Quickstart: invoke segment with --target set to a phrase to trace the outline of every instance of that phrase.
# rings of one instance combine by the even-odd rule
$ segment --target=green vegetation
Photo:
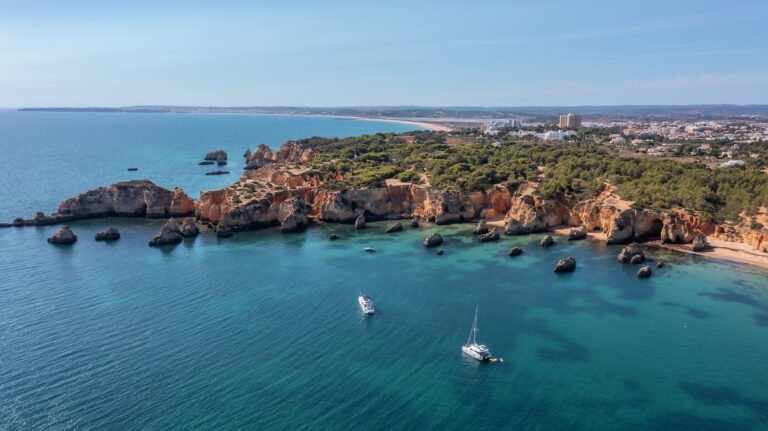
[[[380,134],[341,139],[312,138],[298,141],[300,145],[313,148],[318,155],[312,162],[312,168],[327,173],[325,186],[336,188],[369,188],[382,186],[385,179],[394,178],[410,182],[420,182],[420,174],[425,174],[433,187],[465,191],[480,190],[498,186],[514,188],[527,181],[538,183],[537,192],[546,198],[562,194],[572,198],[585,199],[594,197],[605,183],[613,185],[622,198],[636,202],[635,207],[657,209],[684,208],[719,222],[738,219],[740,213],[753,214],[756,208],[768,203],[768,176],[755,164],[713,170],[700,163],[683,164],[676,161],[643,157],[625,157],[610,153],[584,141],[554,143],[504,138],[495,146],[478,137],[470,144],[449,145],[444,132],[414,132],[407,134]],[[331,180],[333,174],[343,173],[344,181]],[[612,129],[596,130],[595,135],[608,134]]]

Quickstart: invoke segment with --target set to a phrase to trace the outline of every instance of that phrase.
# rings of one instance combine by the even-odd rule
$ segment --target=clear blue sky
[[[256,105],[346,106],[355,105],[458,105],[489,106],[729,103],[741,104],[768,103],[768,0],[698,1],[676,0],[654,1],[378,1],[255,1],[251,2],[181,1],[0,1],[0,106],[113,106],[157,104],[238,106]]]

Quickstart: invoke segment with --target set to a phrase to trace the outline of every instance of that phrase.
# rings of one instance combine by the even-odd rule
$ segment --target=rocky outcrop
[[[567,225],[570,219],[570,210],[567,200],[563,199],[542,199],[529,195],[525,195],[515,198],[512,202],[511,207],[505,216],[504,225],[504,233],[510,235],[526,234],[547,231],[559,225]]]
[[[336,234],[332,234],[329,236],[329,240],[334,240],[338,239],[338,236]]]
[[[158,186],[148,180],[132,180],[94,189],[64,201],[59,205],[57,213],[50,216],[35,217],[37,224],[43,224],[54,223],[61,220],[68,220],[114,216],[162,218],[172,216],[185,216],[195,214],[196,202],[190,198],[180,189],[169,190]]]
[[[478,241],[481,242],[486,242],[495,241],[499,240],[500,236],[496,227],[494,227],[491,231],[484,234],[478,236]]]
[[[542,247],[548,247],[554,244],[554,240],[552,236],[551,235],[547,235],[543,238],[542,238],[539,244]]]
[[[227,160],[226,155],[219,155],[216,159],[216,163],[220,166],[225,165],[227,164]]]
[[[442,255],[444,254],[444,250],[440,249],[436,252],[436,255]]]
[[[629,261],[630,264],[639,264],[644,262],[645,261],[645,257],[644,254],[636,254],[631,257]]]
[[[77,237],[71,230],[68,226],[64,225],[56,232],[52,236],[47,239],[47,242],[55,244],[69,244],[73,243],[77,241]]]
[[[363,213],[359,214],[355,220],[354,224],[354,228],[357,229],[361,229],[365,228],[365,227],[366,220]]]
[[[419,226],[419,221],[416,219],[412,219],[410,223],[410,226],[413,228],[418,228]]]
[[[619,244],[628,243],[634,241],[658,238],[662,232],[664,216],[654,211],[646,210],[642,210],[628,209],[621,212],[613,218],[611,229],[607,232],[607,244]]]
[[[575,270],[576,266],[576,261],[574,257],[567,257],[567,258],[559,260],[554,268],[554,272],[571,272]]]
[[[205,156],[203,160],[216,161],[219,159],[221,159],[225,161],[227,160],[227,153],[223,150],[218,150],[207,153]]]
[[[310,148],[306,148],[292,141],[288,141],[277,151],[273,150],[261,143],[252,153],[248,149],[244,155],[246,159],[246,170],[258,169],[268,164],[275,163],[298,163],[305,162],[313,158],[316,154]]]
[[[385,233],[391,233],[398,232],[403,230],[403,225],[399,222],[396,223],[388,227],[385,231]]]
[[[483,219],[478,222],[476,226],[473,230],[473,234],[478,235],[480,235],[488,233],[489,231],[486,221]]]
[[[443,243],[443,239],[441,235],[440,234],[435,232],[431,234],[424,240],[423,245],[426,247],[434,247],[439,245]]]
[[[638,256],[642,258],[641,262],[645,260],[645,258],[642,247],[638,243],[634,242],[624,247],[617,257],[617,261],[620,263],[631,263],[632,259]]]
[[[222,238],[231,237],[233,233],[233,231],[231,227],[220,225],[219,224],[216,228],[216,233],[217,237]]]
[[[308,226],[308,221],[305,202],[299,195],[282,202],[279,207],[278,212],[278,217],[281,228],[281,232],[288,233],[297,232],[304,229]]]
[[[587,237],[587,230],[585,226],[581,226],[577,228],[575,228],[570,230],[568,236],[568,241],[570,241],[584,239]]]
[[[188,217],[183,220],[180,230],[181,235],[185,237],[193,237],[199,234],[200,230],[196,223],[195,219],[191,217]]]
[[[106,230],[98,232],[95,236],[95,241],[107,241],[116,240],[120,238],[119,230],[116,227],[112,226],[106,229]]]
[[[705,235],[703,234],[697,234],[691,243],[691,247],[692,251],[702,251],[706,249],[707,247],[707,240]]]
[[[183,239],[181,232],[181,228],[174,218],[170,218],[161,228],[158,234],[153,237],[151,241],[149,241],[149,246],[157,246],[177,244],[181,242]]]
[[[640,268],[637,273],[637,277],[642,278],[646,278],[651,276],[652,272],[650,266],[647,266],[647,265]]]
[[[660,260],[656,262],[656,267],[658,268],[662,268],[664,265],[665,264],[664,261]]]
[[[519,247],[513,247],[507,252],[508,256],[517,256],[523,254],[523,249]]]

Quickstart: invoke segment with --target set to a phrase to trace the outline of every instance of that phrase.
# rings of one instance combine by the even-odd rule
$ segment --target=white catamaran
[[[491,354],[488,348],[484,345],[480,345],[476,343],[477,323],[477,317],[478,311],[476,306],[476,312],[471,332],[466,344],[462,346],[462,352],[479,361],[484,361],[491,358]]]
[[[358,299],[359,301],[360,306],[362,310],[365,314],[374,314],[375,310],[374,307],[373,302],[370,296],[364,295],[361,294]]]

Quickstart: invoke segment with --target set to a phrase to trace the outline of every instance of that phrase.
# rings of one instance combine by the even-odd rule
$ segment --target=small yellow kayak
[[[496,362],[497,360],[497,358],[490,358],[490,362]]]

